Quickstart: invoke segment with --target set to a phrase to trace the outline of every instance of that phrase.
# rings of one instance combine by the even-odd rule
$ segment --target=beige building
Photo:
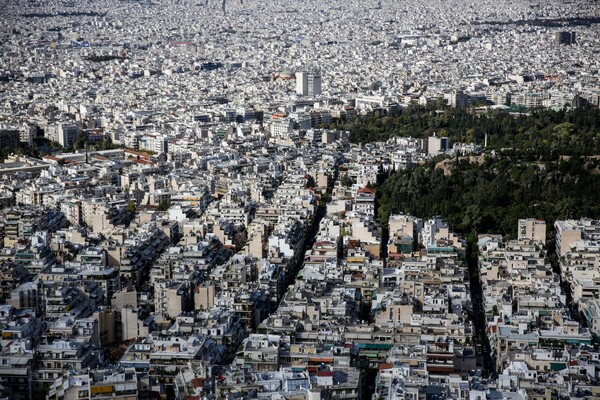
[[[81,216],[84,223],[91,227],[94,223],[94,219],[97,215],[101,214],[105,214],[107,212],[107,208],[106,203],[98,199],[86,199],[81,202]]]
[[[403,304],[399,301],[392,301],[388,304],[377,313],[376,319],[376,323],[380,323],[391,322],[398,324],[403,324],[408,325],[411,323],[413,314],[413,308],[412,304]]]
[[[112,344],[116,342],[116,319],[118,311],[111,309],[104,309],[93,314],[93,316],[98,322],[97,327],[98,331],[99,345],[104,346]]]
[[[113,294],[111,302],[112,307],[117,310],[129,305],[130,306],[137,307],[138,305],[137,291],[133,288],[123,288]]]
[[[134,400],[138,398],[138,382],[136,376],[135,368],[128,368],[117,370],[96,370],[84,372],[79,372],[74,370],[70,370],[58,377],[50,387],[47,398],[64,400],[88,398],[95,399],[103,399]]]
[[[126,307],[121,310],[122,341],[125,341],[137,338],[143,337],[147,337],[149,334],[149,328],[145,325],[143,321],[138,318],[138,310],[131,307]]]
[[[203,284],[196,286],[194,293],[194,305],[195,309],[206,310],[215,306],[215,285],[203,283]]]
[[[329,182],[329,178],[326,172],[324,171],[319,171],[316,175],[316,183],[317,187],[322,188],[327,188]]]
[[[188,285],[186,283],[170,281],[164,281],[155,283],[155,309],[157,314],[170,317],[175,317],[184,311],[189,311],[191,300],[189,297]]]
[[[406,215],[391,215],[389,219],[389,227],[390,237],[404,237],[409,236],[414,238],[416,234],[416,221],[415,217],[410,216]]]
[[[566,221],[555,221],[556,241],[556,246],[557,252],[560,256],[564,256],[569,251],[572,244],[582,239],[582,228],[578,225],[577,221],[568,220]]]
[[[267,226],[264,222],[260,221],[255,221],[248,227],[248,240],[242,252],[256,258],[260,259],[265,258],[266,254],[265,250],[265,242],[267,239]]]
[[[544,244],[546,243],[546,225],[545,221],[532,218],[526,219],[518,219],[518,240],[524,240],[526,239],[538,241]]]

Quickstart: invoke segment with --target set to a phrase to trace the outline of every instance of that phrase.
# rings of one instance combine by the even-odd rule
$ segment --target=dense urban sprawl
[[[452,226],[439,215],[414,216],[397,208],[414,200],[392,185],[410,184],[409,176],[394,175],[384,187],[380,183],[394,172],[427,165],[443,176],[452,176],[460,162],[478,165],[507,156],[488,150],[488,132],[459,132],[452,142],[444,132],[416,132],[372,142],[352,121],[376,121],[414,108],[431,115],[445,115],[449,106],[476,117],[501,110],[511,117],[537,111],[597,108],[600,101],[600,18],[597,1],[339,1],[203,1],[118,0],[0,1],[0,172],[0,399],[178,399],[369,400],[506,399],[519,400],[594,399],[600,397],[600,222],[585,215],[545,222],[516,207],[510,208],[516,236],[476,232],[483,224],[478,207]],[[597,176],[593,154],[561,164],[549,149],[548,160],[527,160],[531,176],[557,184],[579,178],[580,169]],[[565,149],[578,126],[566,122],[553,131]],[[587,150],[597,147],[593,123],[586,125]],[[523,171],[505,169],[517,192]],[[578,186],[590,204],[598,194]],[[415,186],[409,193],[425,198],[426,192]],[[574,165],[572,175],[558,175]]]

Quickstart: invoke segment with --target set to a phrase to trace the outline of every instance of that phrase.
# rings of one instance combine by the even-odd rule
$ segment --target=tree
[[[97,145],[98,150],[110,150],[114,148],[115,147],[110,136],[111,135],[106,135],[105,138]]]
[[[235,246],[237,252],[241,251],[244,247],[247,241],[247,235],[245,229],[242,229],[234,234],[233,239],[232,241]]]
[[[350,187],[355,183],[353,179],[346,173],[342,176],[342,177],[340,181],[342,186],[349,187]]]
[[[394,136],[409,136],[423,138],[430,136],[437,132],[438,136],[447,136],[451,142],[482,142],[486,133],[488,137],[488,148],[499,149],[503,148],[536,149],[535,154],[541,155],[553,149],[563,154],[581,154],[592,155],[600,152],[600,142],[597,137],[600,126],[600,112],[597,108],[585,107],[567,111],[535,110],[516,118],[504,111],[496,110],[477,115],[469,110],[453,109],[438,104],[425,107],[419,106],[410,106],[397,112],[380,117],[373,113],[345,122],[336,121],[336,125],[328,126],[350,131],[350,141],[354,143],[366,143],[386,140]]]
[[[82,149],[86,147],[87,147],[88,141],[88,137],[86,132],[84,131],[79,131],[75,138],[72,146],[74,150]]]
[[[516,237],[517,219],[531,217],[545,219],[551,226],[555,220],[586,215],[592,218],[600,218],[600,193],[597,189],[600,185],[600,175],[593,172],[600,163],[592,158],[574,157],[559,162],[549,161],[544,163],[528,161],[529,155],[511,153],[488,159],[481,165],[464,161],[454,161],[450,166],[453,174],[446,176],[431,164],[393,173],[384,183],[379,185],[379,216],[385,224],[390,214],[407,212],[423,218],[439,215],[445,218],[455,230],[466,234],[474,230],[480,233],[499,233],[511,237]]]
[[[315,179],[310,175],[306,175],[306,177],[305,177],[307,181],[306,180],[305,188],[314,188],[316,185]]]
[[[130,200],[128,203],[127,208],[128,211],[134,213],[136,212],[136,204],[134,200]]]
[[[170,207],[171,203],[169,199],[163,199],[159,204],[157,210],[160,211],[167,211]]]

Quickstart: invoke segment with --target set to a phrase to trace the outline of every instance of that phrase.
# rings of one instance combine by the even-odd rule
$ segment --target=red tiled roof
[[[376,194],[376,189],[368,188],[369,187],[365,187],[358,189],[357,193],[363,193]]]
[[[196,378],[194,379],[192,379],[191,383],[194,388],[202,388],[204,383],[204,379]]]
[[[329,245],[335,244],[333,242],[329,241],[319,241],[314,244],[314,246]]]
[[[155,163],[153,162],[142,159],[132,159],[131,161],[134,163],[148,165],[155,165]]]
[[[330,371],[319,371],[315,374],[319,377],[333,377],[334,375],[334,373]]]
[[[347,245],[349,249],[353,249],[359,247],[360,247],[360,240],[355,240],[351,239],[350,241],[349,239]]]
[[[127,154],[129,154],[139,156],[143,158],[150,158],[151,154],[142,151],[138,151],[129,149],[124,149],[124,153]]]

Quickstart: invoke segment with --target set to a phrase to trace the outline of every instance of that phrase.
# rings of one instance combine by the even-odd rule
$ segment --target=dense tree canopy
[[[600,218],[600,161],[596,159],[584,159],[579,157],[542,163],[530,162],[510,156],[503,155],[495,158],[487,157],[481,165],[464,160],[453,163],[450,175],[445,175],[443,170],[432,165],[420,166],[404,171],[393,173],[380,188],[380,202],[379,215],[385,223],[390,214],[404,212],[426,218],[436,215],[442,216],[459,232],[494,232],[514,236],[519,218],[536,217],[551,222],[557,219],[584,217]]]
[[[437,159],[426,165],[392,173],[379,188],[380,199],[379,216],[385,224],[391,213],[408,213],[425,218],[440,214],[459,232],[495,232],[514,237],[518,218],[537,217],[552,223],[557,219],[588,217],[600,219],[600,110],[591,108],[566,111],[536,110],[527,115],[516,116],[499,110],[480,115],[464,110],[434,110],[422,107],[412,107],[397,115],[379,117],[368,116],[347,124],[351,131],[351,140],[362,142],[386,139],[395,135],[419,137],[426,137],[435,132],[449,137],[451,141],[473,141],[482,145],[487,132],[489,145],[495,152],[487,153],[476,162],[464,158],[444,160],[445,173]]]
[[[542,109],[533,110],[526,114],[518,114],[497,110],[484,113],[477,113],[471,110],[411,106],[393,114],[382,116],[376,113],[341,124],[338,128],[350,130],[350,140],[355,143],[366,143],[376,141],[383,141],[395,136],[427,137],[436,133],[440,136],[448,136],[451,142],[472,142],[483,145],[486,132],[488,136],[488,147],[494,149],[514,148],[522,151],[529,150],[547,158],[553,155],[587,155],[600,154],[600,110],[596,108],[580,108],[567,111],[563,110],[558,111]]]

